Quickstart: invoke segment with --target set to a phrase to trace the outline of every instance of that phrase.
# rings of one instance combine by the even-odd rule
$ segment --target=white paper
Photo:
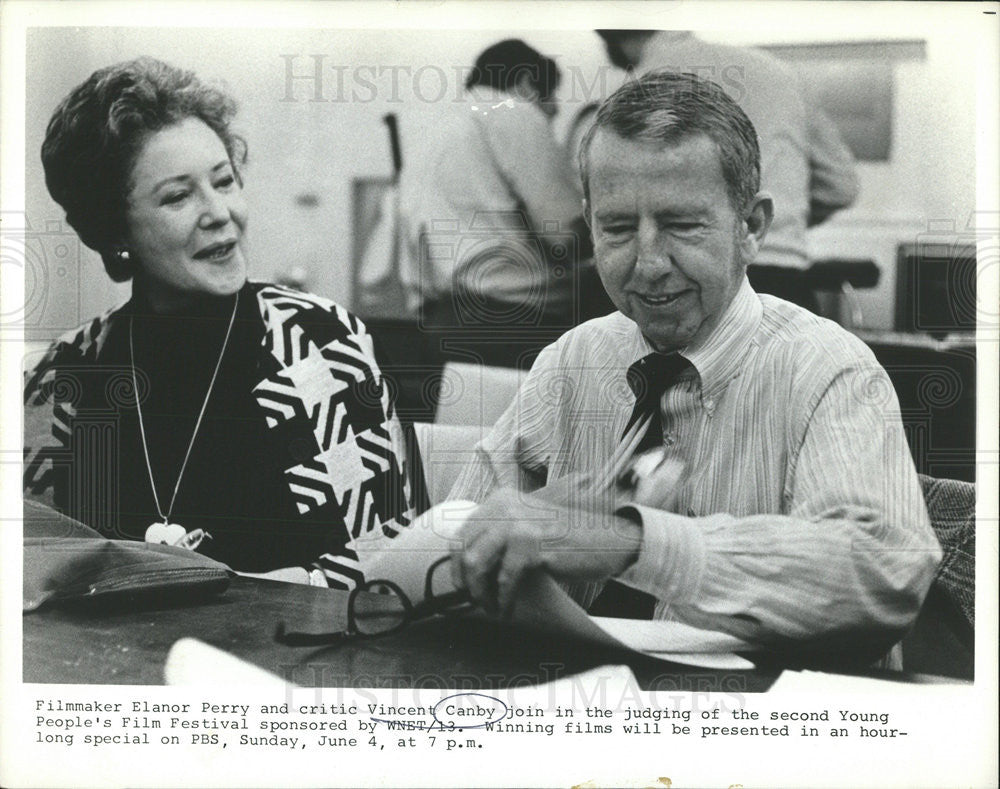
[[[755,647],[736,637],[725,633],[700,629],[682,622],[653,620],[633,620],[597,617],[589,617],[606,632],[636,650],[651,652],[676,651],[717,653],[743,651],[754,651]]]
[[[903,683],[889,680],[812,671],[784,671],[771,688],[771,692],[832,692],[891,692],[903,689],[914,682]],[[959,685],[972,683],[938,677],[930,678],[929,684]]]
[[[458,534],[467,517],[476,507],[476,503],[465,501],[449,501],[433,507],[415,520],[410,526],[391,539],[377,533],[353,541],[350,547],[356,551],[366,580],[389,579],[400,586],[413,603],[423,600],[427,570],[434,561],[450,554],[451,548],[459,544]],[[445,578],[450,580],[450,571],[443,567]]]
[[[241,686],[245,687],[286,689],[289,685],[286,680],[196,638],[184,638],[176,641],[168,653],[164,668],[164,677],[166,685],[181,685],[193,687],[214,688],[222,686]]]
[[[681,622],[619,619],[589,616],[550,575],[542,571],[526,575],[519,588],[512,615],[514,621],[526,626],[606,646],[630,649],[650,655],[709,668],[752,669],[753,663],[732,653],[753,650],[753,646],[731,635],[699,629]],[[460,543],[460,533],[466,519],[476,507],[475,502],[451,501],[435,506],[414,521],[412,525],[394,538],[373,537],[353,543],[367,579],[389,579],[397,583],[414,603],[423,599],[427,570],[434,561],[450,554],[451,549]]]

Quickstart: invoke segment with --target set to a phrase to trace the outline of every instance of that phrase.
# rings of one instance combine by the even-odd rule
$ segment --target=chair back
[[[481,438],[482,430],[479,426],[423,423],[413,423],[413,434],[417,444],[419,461],[421,465],[428,507],[444,502],[463,468],[472,461],[475,446]]]
[[[903,641],[904,668],[909,671],[972,679],[974,674],[975,572],[975,485],[969,482],[919,475],[920,481],[932,526],[943,550],[943,558],[914,627]]]
[[[493,367],[467,363],[449,361],[444,366],[435,419],[435,424],[460,425],[471,425],[490,428],[514,400],[525,373],[514,368]]]
[[[942,547],[943,555],[934,583],[938,585],[960,614],[970,632],[975,628],[975,517],[976,491],[973,483],[920,475],[920,480],[932,527]]]

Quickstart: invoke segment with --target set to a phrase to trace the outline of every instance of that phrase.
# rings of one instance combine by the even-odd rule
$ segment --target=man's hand
[[[526,572],[534,568],[542,568],[559,578],[567,580],[601,580],[621,573],[636,559],[642,540],[641,526],[613,515],[609,510],[585,508],[575,504],[580,498],[572,481],[540,491],[541,495],[520,493],[512,489],[499,489],[471,514],[461,532],[462,544],[453,551],[452,571],[455,586],[465,588],[489,613],[509,615],[518,585]]]

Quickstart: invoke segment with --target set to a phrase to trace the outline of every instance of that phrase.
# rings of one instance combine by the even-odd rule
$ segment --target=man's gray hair
[[[579,163],[585,196],[589,199],[589,151],[593,138],[600,129],[607,129],[624,139],[673,145],[693,135],[706,135],[715,143],[732,205],[737,212],[743,212],[760,189],[760,151],[755,129],[739,105],[717,84],[692,74],[667,71],[653,71],[636,78],[631,78],[600,105],[593,124],[582,141],[579,154]]]

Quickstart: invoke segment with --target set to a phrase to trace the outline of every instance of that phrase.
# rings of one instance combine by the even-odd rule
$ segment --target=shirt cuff
[[[642,541],[637,560],[618,577],[621,582],[651,594],[658,599],[670,603],[683,603],[697,598],[705,568],[707,552],[704,537],[691,518],[640,505],[626,505],[615,513],[639,523],[642,528]]]

